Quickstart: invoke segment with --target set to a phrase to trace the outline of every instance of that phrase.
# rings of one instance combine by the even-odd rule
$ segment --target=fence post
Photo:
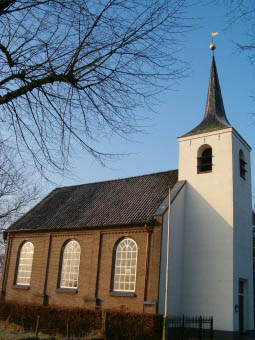
[[[70,319],[67,319],[66,326],[66,337],[69,338],[70,336],[69,320]]]
[[[163,327],[162,336],[162,340],[168,340],[168,321],[167,317],[163,317]]]
[[[39,329],[39,327],[40,315],[37,315],[37,318],[35,332],[35,336],[38,337]]]
[[[199,319],[199,340],[202,340],[202,316],[200,316]]]
[[[103,311],[102,314],[102,329],[104,337],[104,340],[107,340],[107,336],[108,320],[108,315],[107,311]]]
[[[211,317],[210,324],[210,340],[213,340],[213,317]]]
[[[185,318],[183,314],[181,322],[181,340],[184,340],[184,334],[185,330],[184,332],[185,326]]]

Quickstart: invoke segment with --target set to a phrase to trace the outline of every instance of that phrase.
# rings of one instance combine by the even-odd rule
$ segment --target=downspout
[[[168,289],[168,283],[169,259],[169,253],[170,235],[170,218],[171,206],[170,191],[170,187],[169,185],[169,190],[168,207],[168,225],[167,236],[167,240],[166,263],[166,280],[165,285],[166,283],[165,292],[165,303],[164,318],[168,317],[167,316],[167,311]]]
[[[52,242],[52,236],[50,233],[49,240],[48,252],[47,259],[46,269],[44,285],[43,296],[43,305],[48,305],[48,300],[49,296],[47,294],[48,275],[49,269],[50,258]]]
[[[5,257],[4,270],[2,276],[2,283],[1,296],[1,300],[4,301],[5,297],[6,290],[6,286],[7,280],[6,279],[7,275],[6,275],[9,259],[10,250],[10,246],[11,242],[10,233],[8,233],[7,236],[8,241],[6,250]]]
[[[144,301],[147,301],[148,288],[148,284],[149,266],[150,257],[151,239],[151,228],[149,228],[146,224],[145,227],[147,231],[147,235],[146,252],[145,270],[145,274],[144,291]]]
[[[99,242],[98,253],[97,270],[96,279],[95,294],[96,306],[98,306],[100,305],[100,301],[98,299],[99,282],[100,269],[101,261],[102,244],[102,234],[100,231],[99,236]]]

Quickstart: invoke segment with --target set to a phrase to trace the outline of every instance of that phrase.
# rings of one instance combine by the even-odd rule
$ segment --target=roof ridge
[[[67,188],[72,188],[79,187],[91,184],[98,184],[112,182],[120,181],[130,179],[141,177],[143,177],[157,175],[172,172],[178,172],[178,169],[174,169],[172,170],[160,171],[158,172],[146,174],[141,175],[137,175],[128,177],[114,179],[101,181],[95,182],[89,182],[81,184],[75,185],[65,186],[61,187],[57,187],[53,190],[59,190]]]

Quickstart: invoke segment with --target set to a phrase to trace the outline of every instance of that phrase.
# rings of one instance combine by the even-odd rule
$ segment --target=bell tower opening
[[[212,149],[210,145],[204,144],[198,149],[197,160],[197,173],[211,172],[212,170]]]

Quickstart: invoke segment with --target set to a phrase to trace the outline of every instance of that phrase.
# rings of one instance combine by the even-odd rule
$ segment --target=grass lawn
[[[36,339],[34,332],[24,332],[24,330],[19,326],[12,323],[0,322],[0,340],[19,340],[29,338]],[[66,339],[66,338],[47,335],[40,332],[39,331],[38,337],[39,339],[58,340],[62,340]],[[100,337],[99,336],[92,337],[82,338],[85,340],[100,339]],[[81,340],[83,339],[78,338]],[[74,339],[76,338],[71,338]]]

